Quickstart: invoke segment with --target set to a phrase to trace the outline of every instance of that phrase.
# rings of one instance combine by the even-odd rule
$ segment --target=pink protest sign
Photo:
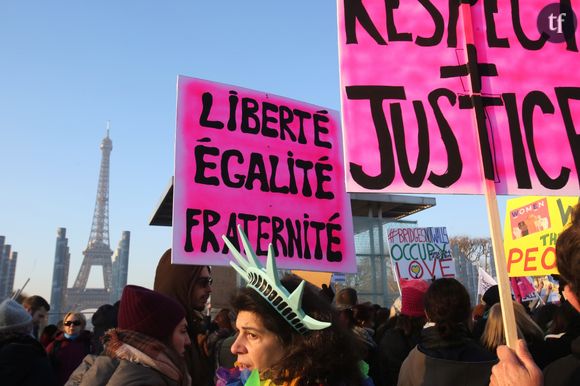
[[[324,108],[261,92],[213,82],[180,76],[178,80],[178,88],[173,215],[173,262],[180,264],[228,265],[231,258],[221,236],[226,235],[238,249],[242,248],[235,226],[240,223],[258,256],[266,256],[269,242],[273,245],[278,267],[283,268],[333,272],[356,272],[350,201],[345,190],[341,135],[338,113]]]
[[[496,10],[491,2],[478,1],[473,6],[445,0],[419,1],[338,0],[339,38],[342,113],[347,163],[347,190],[357,192],[446,193],[481,194],[484,177],[495,181],[497,194],[577,195],[580,190],[578,171],[580,164],[580,73],[571,69],[576,68],[580,60],[577,46],[580,36],[575,24],[577,12],[569,8],[553,9],[549,1],[520,1],[498,0]]]

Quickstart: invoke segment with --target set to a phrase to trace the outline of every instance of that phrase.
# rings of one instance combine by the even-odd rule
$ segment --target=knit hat
[[[22,305],[11,299],[5,299],[0,305],[0,334],[15,333],[30,334],[32,330],[32,316],[26,311]]]
[[[118,328],[130,330],[139,332],[162,341],[171,336],[175,328],[181,320],[185,318],[185,310],[178,302],[164,295],[142,287],[131,285],[126,285],[121,298],[118,316]]]
[[[91,319],[93,327],[102,327],[106,329],[116,327],[117,323],[118,307],[108,304],[103,304],[105,305],[101,305],[93,315]]]
[[[491,308],[492,306],[500,301],[499,294],[499,290],[498,285],[494,285],[490,287],[486,290],[486,291],[482,297],[483,302],[484,301],[487,310]]]
[[[402,301],[401,314],[413,317],[420,317],[425,315],[424,306],[424,296],[430,284],[423,280],[405,280],[401,282],[401,293]]]

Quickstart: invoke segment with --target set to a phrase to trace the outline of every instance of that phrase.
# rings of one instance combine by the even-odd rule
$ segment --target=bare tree
[[[474,238],[464,235],[459,236],[454,236],[450,238],[450,243],[451,247],[457,246],[459,252],[463,255],[470,261],[483,268],[488,272],[490,272],[490,264],[492,253],[492,244],[490,238]]]

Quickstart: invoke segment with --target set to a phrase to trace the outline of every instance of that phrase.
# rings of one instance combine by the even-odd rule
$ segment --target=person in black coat
[[[401,282],[401,301],[402,305],[401,310],[394,327],[387,330],[380,341],[378,350],[379,356],[379,378],[374,380],[377,386],[393,386],[397,385],[401,365],[410,352],[419,342],[421,331],[426,321],[424,309],[424,296],[429,286],[428,282],[421,280],[409,280]]]
[[[119,302],[116,302],[114,305],[108,304],[101,305],[93,315],[91,319],[93,326],[92,346],[95,353],[100,354],[103,350],[102,338],[109,329],[117,327],[117,318],[119,306]]]
[[[7,299],[0,304],[0,382],[4,385],[41,386],[50,386],[57,385],[50,363],[43,347],[37,340],[32,337],[32,317],[22,306],[13,300]]]
[[[498,285],[494,285],[486,290],[482,298],[483,303],[485,307],[483,316],[475,321],[472,332],[472,336],[477,340],[479,340],[483,334],[491,307],[496,304],[500,301],[499,293],[499,289]]]

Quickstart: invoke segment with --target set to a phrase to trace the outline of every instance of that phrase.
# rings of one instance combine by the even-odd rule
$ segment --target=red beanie
[[[402,301],[401,314],[413,317],[425,316],[424,307],[424,296],[429,286],[429,284],[423,280],[405,280],[401,282],[401,293]]]
[[[120,303],[118,318],[118,328],[130,330],[139,332],[162,341],[171,336],[175,328],[181,320],[185,318],[185,310],[178,302],[164,295],[145,288],[133,285],[128,285],[124,288]]]

